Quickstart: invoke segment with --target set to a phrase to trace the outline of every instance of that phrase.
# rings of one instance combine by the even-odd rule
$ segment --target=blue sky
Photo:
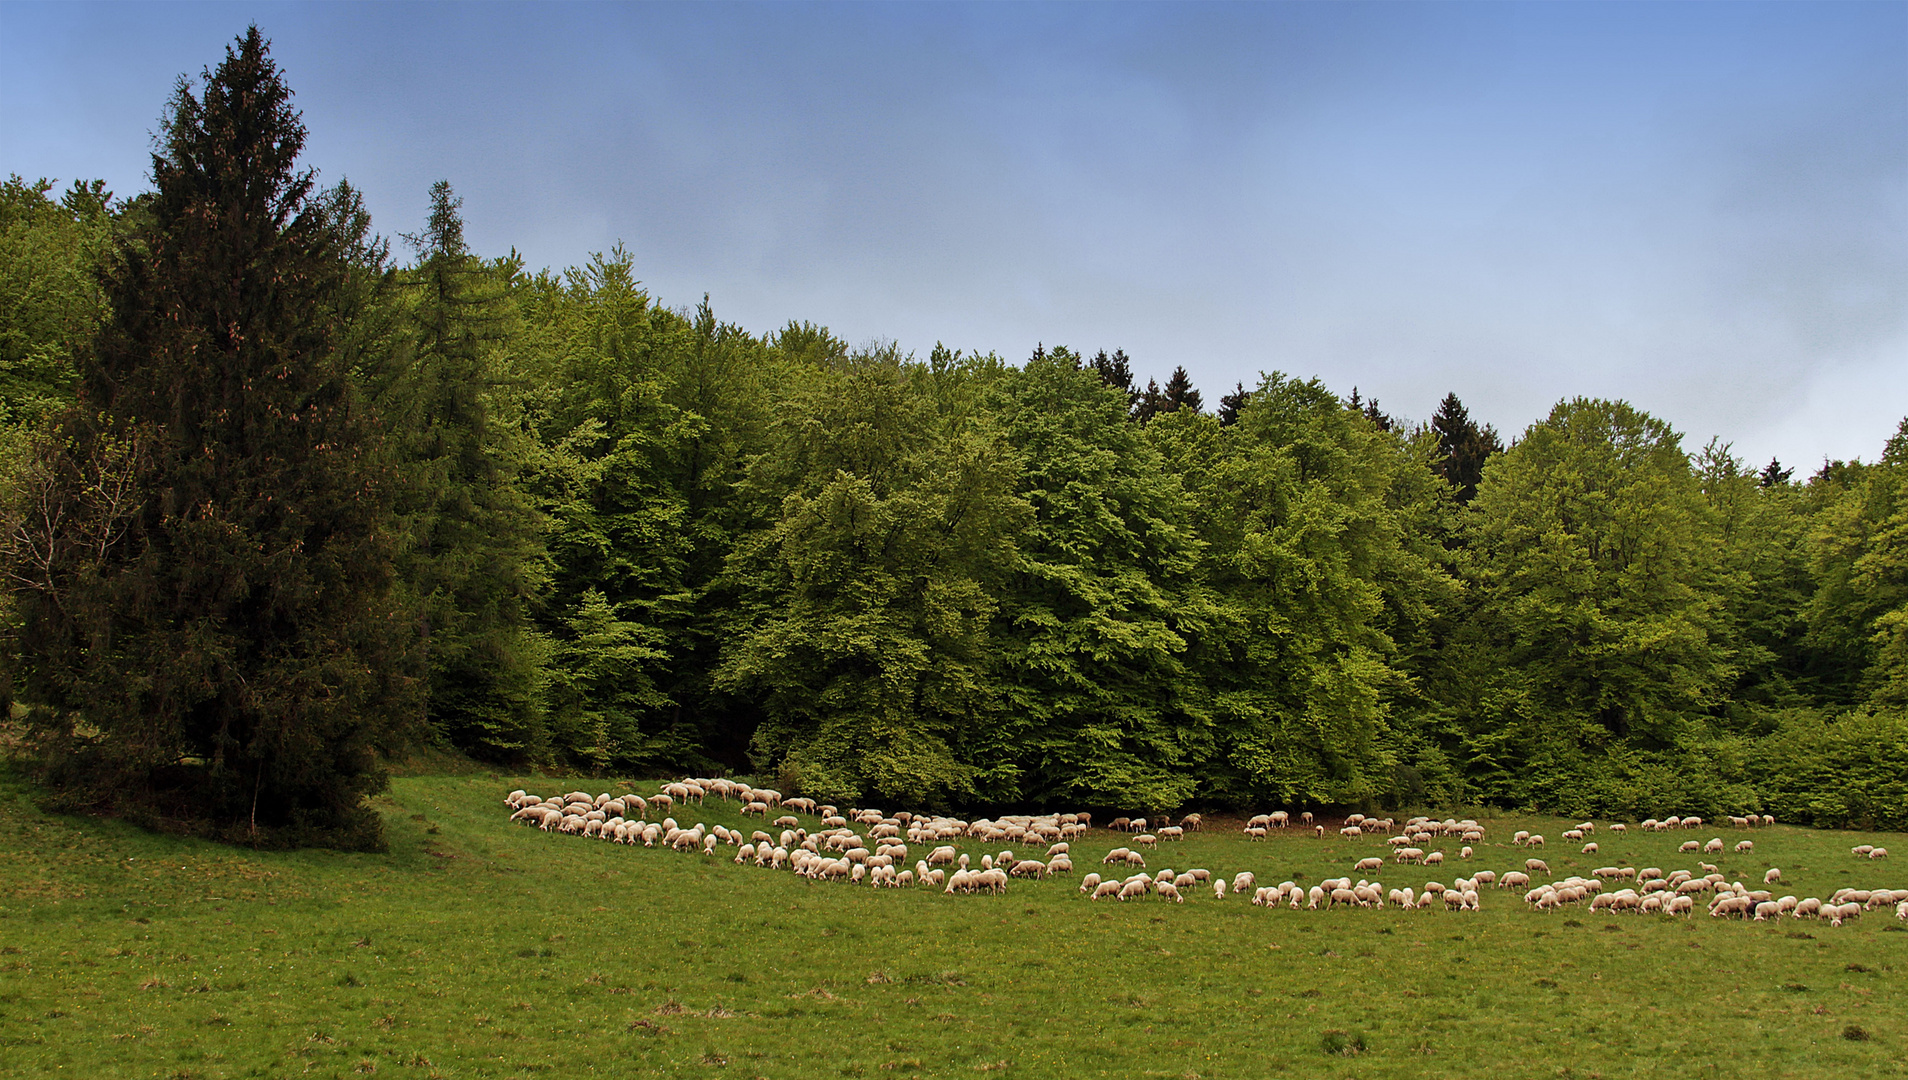
[[[102,177],[122,195],[145,188],[150,136],[176,78],[213,64],[249,20],[269,36],[310,130],[307,163],[360,187],[386,235],[419,228],[430,183],[447,178],[462,197],[472,246],[560,269],[623,240],[652,293],[673,306],[710,296],[719,316],[763,333],[793,319],[814,320],[853,342],[889,338],[922,355],[936,342],[1020,360],[1038,343],[1127,350],[1144,376],[1185,365],[1209,398],[1268,369],[1312,376],[1422,420],[1447,390],[1510,435],[1573,394],[1623,398],[1674,423],[1692,449],[1719,435],[1755,464],[1776,456],[1807,471],[1825,456],[1874,458],[1908,408],[1908,4],[1290,4],[1208,5],[0,4],[0,170],[36,178]]]

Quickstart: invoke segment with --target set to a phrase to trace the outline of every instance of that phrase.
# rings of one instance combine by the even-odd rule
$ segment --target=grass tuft
[[[1321,1049],[1327,1054],[1341,1056],[1356,1056],[1366,1052],[1367,1046],[1362,1032],[1328,1029],[1322,1035],[1320,1042]]]

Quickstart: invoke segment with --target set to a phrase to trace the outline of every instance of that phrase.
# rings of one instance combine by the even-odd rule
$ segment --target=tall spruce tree
[[[516,409],[500,368],[500,353],[508,336],[513,312],[502,271],[473,255],[465,245],[459,200],[445,180],[431,186],[431,208],[424,233],[407,237],[420,256],[410,273],[408,363],[379,401],[405,476],[398,505],[407,540],[399,558],[399,572],[418,610],[418,635],[429,656],[429,718],[434,730],[454,745],[488,759],[520,760],[542,756],[545,738],[542,714],[548,644],[530,625],[529,604],[548,577],[540,517],[519,481],[530,447],[520,428],[508,423]]]
[[[44,504],[72,514],[35,538],[29,575],[13,544],[26,701],[37,705],[29,727],[56,783],[127,812],[191,821],[200,830],[259,842],[381,846],[380,821],[363,800],[386,782],[374,751],[417,713],[403,615],[391,598],[393,530],[374,422],[360,401],[338,343],[344,335],[336,301],[350,270],[312,172],[297,167],[306,131],[256,26],[241,36],[198,93],[182,78],[161,125],[149,222],[121,250],[104,283],[112,314],[91,353],[80,357],[80,401],[40,457]]]

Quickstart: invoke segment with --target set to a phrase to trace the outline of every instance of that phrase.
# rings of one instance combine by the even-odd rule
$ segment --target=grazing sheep
[[[1860,857],[1867,858],[1874,849],[1874,846],[1864,844],[1851,848],[1851,854]]]
[[[1103,858],[1103,865],[1109,865],[1124,862],[1130,853],[1128,848],[1114,848]]]
[[[1773,884],[1782,881],[1782,871],[1778,868],[1771,868],[1765,873],[1764,880],[1765,884]]]
[[[1473,849],[1469,846],[1463,846],[1460,850],[1460,857],[1467,860],[1473,857]]]
[[[1432,866],[1441,865],[1444,856],[1442,851],[1432,851],[1425,855],[1422,860],[1422,864],[1426,866]]]
[[[1595,842],[1590,842],[1583,845],[1581,849],[1581,853],[1586,855],[1595,854],[1599,851],[1599,845]]]
[[[1752,852],[1754,847],[1754,842],[1750,840],[1742,840],[1737,843],[1734,849],[1736,853],[1741,854]]]
[[[1170,882],[1157,882],[1154,888],[1162,900],[1170,900],[1176,903],[1184,903],[1184,898],[1174,883]]]
[[[1725,845],[1723,840],[1719,837],[1710,840],[1704,843],[1701,850],[1706,854],[1721,854],[1725,849]]]
[[[1101,883],[1101,876],[1097,873],[1090,873],[1085,876],[1079,889],[1080,892],[1091,894]]]
[[[1888,854],[1886,847],[1874,847],[1868,854],[1869,859],[1874,860],[1887,858]]]
[[[1530,885],[1532,879],[1525,873],[1516,871],[1506,872],[1497,884],[1501,888],[1520,888]]]
[[[1526,859],[1525,866],[1526,870],[1533,873],[1541,872],[1548,877],[1551,873],[1546,862],[1542,859]]]
[[[1382,868],[1383,864],[1383,860],[1375,857],[1369,857],[1358,860],[1355,864],[1354,870],[1361,872],[1368,871],[1376,871]]]
[[[1256,885],[1256,879],[1253,873],[1249,871],[1242,871],[1234,876],[1232,883],[1232,892],[1240,893]]]

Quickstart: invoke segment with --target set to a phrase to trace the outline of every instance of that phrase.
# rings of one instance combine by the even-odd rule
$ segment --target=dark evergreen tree
[[[1378,400],[1374,398],[1361,401],[1358,389],[1354,386],[1350,401],[1351,410],[1359,413],[1380,431],[1391,431],[1393,426],[1392,418],[1380,409]]]
[[[1133,376],[1130,360],[1123,350],[1117,350],[1110,356],[1103,350],[1099,350],[1090,365],[1100,376],[1103,383],[1118,389],[1125,394],[1129,416],[1139,398],[1139,392],[1133,388]]]
[[[386,782],[376,756],[418,713],[406,618],[391,596],[394,532],[376,425],[359,398],[342,351],[338,296],[350,274],[328,206],[297,162],[306,131],[257,28],[246,31],[198,93],[182,78],[160,129],[150,221],[119,253],[105,283],[112,316],[80,366],[80,401],[40,460],[44,503],[73,511],[65,523],[39,534],[24,566],[16,532],[12,565],[31,732],[52,780],[93,806],[191,821],[201,829],[263,842],[313,842],[374,848],[382,843],[379,819],[364,800]]]
[[[1165,411],[1165,398],[1156,380],[1149,380],[1146,390],[1135,395],[1130,411],[1133,419],[1137,422],[1143,424],[1149,421],[1160,412]]]
[[[1221,426],[1231,426],[1238,422],[1240,411],[1250,399],[1251,395],[1243,389],[1243,382],[1236,382],[1234,392],[1222,396],[1217,414]]]
[[[1183,366],[1177,366],[1161,395],[1161,402],[1158,411],[1166,412],[1184,409],[1196,413],[1201,411],[1203,403],[1201,394],[1193,385],[1189,375]]]
[[[1449,393],[1442,401],[1432,421],[1432,428],[1437,433],[1442,453],[1436,471],[1457,489],[1459,502],[1467,503],[1474,497],[1486,463],[1492,455],[1502,452],[1503,448],[1494,429],[1488,425],[1481,427],[1474,423],[1455,393]]]
[[[1772,457],[1770,463],[1761,471],[1759,479],[1760,486],[1765,488],[1776,487],[1788,483],[1793,475],[1793,468],[1783,468],[1778,458]]]

